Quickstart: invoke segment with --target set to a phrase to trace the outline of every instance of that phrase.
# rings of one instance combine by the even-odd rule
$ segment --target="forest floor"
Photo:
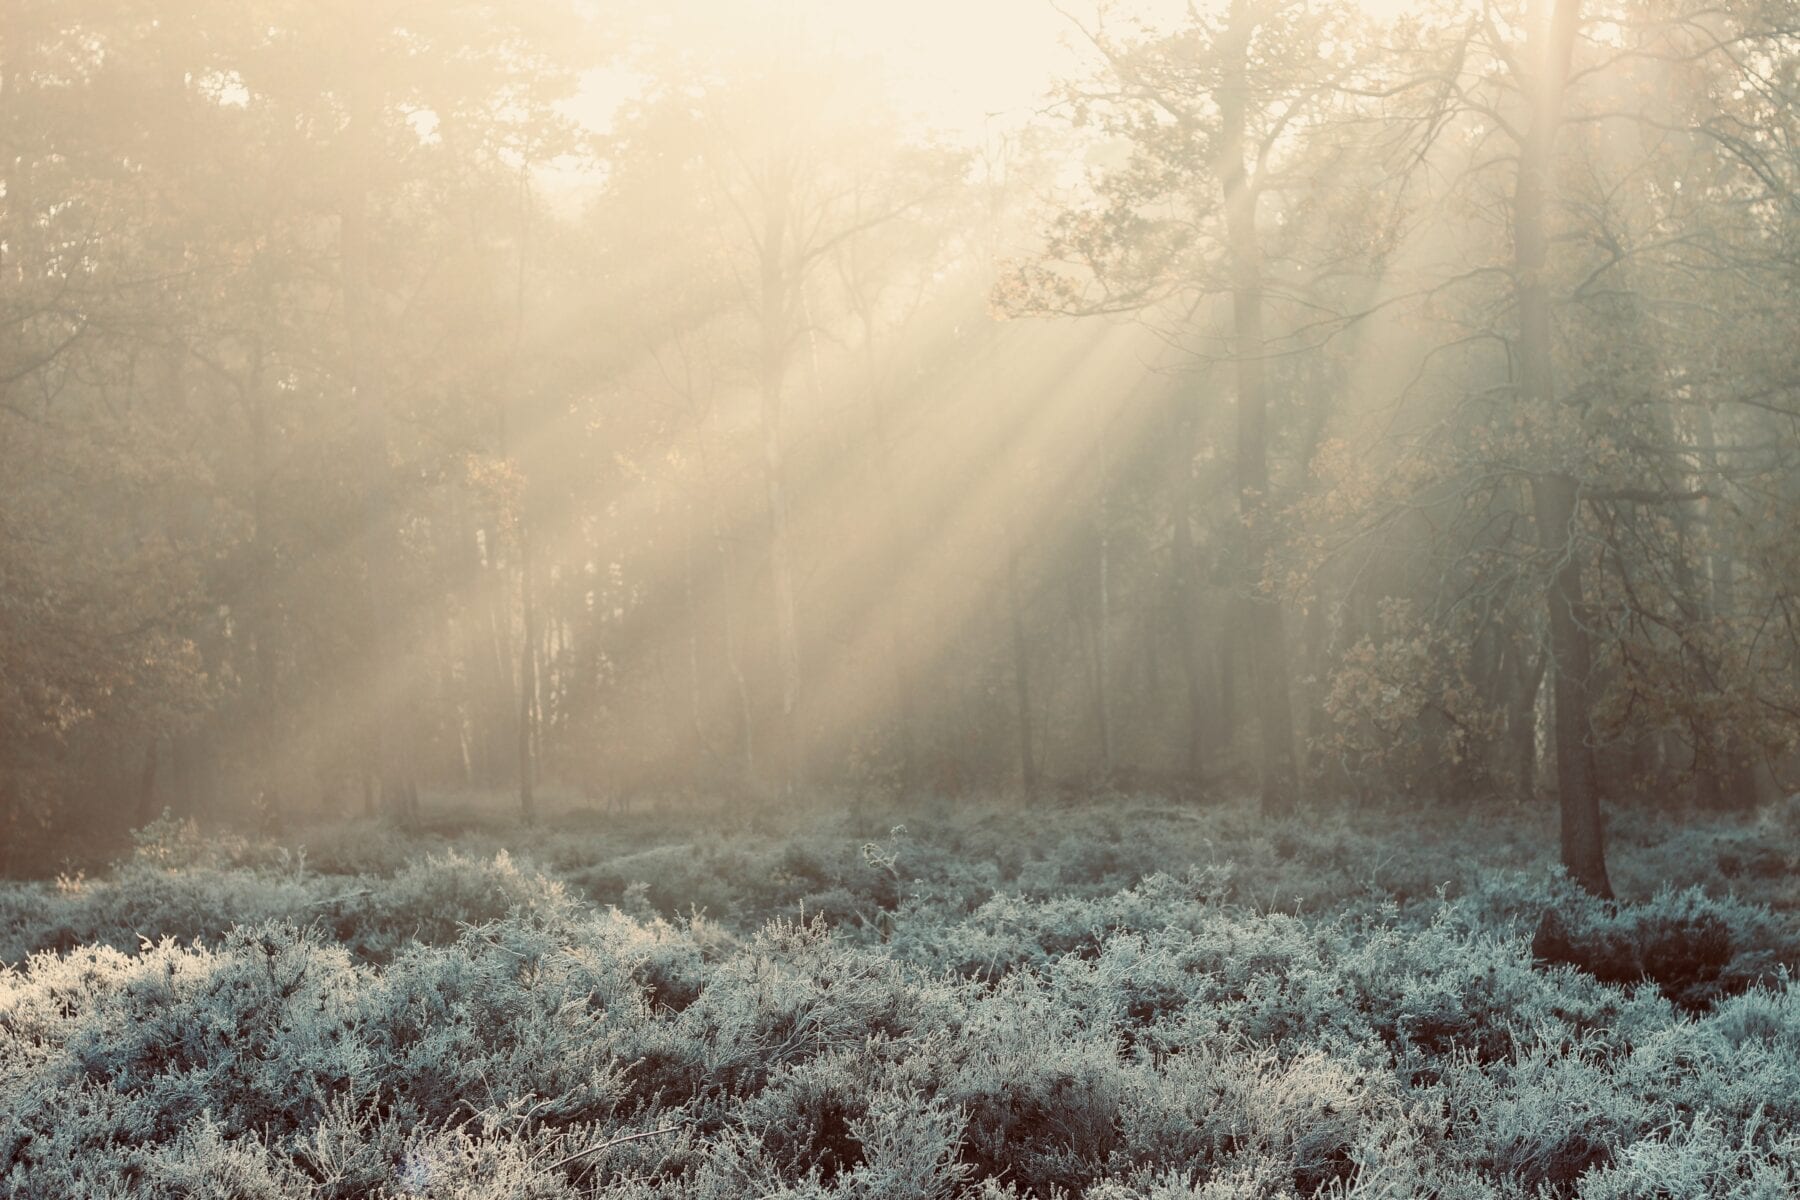
[[[1247,804],[1188,807],[1118,796],[1027,811],[1010,804],[559,814],[528,830],[476,800],[429,809],[413,831],[360,821],[297,829],[278,841],[216,835],[164,820],[111,869],[1,887],[0,1016],[0,1196],[417,1197],[1208,1197],[1791,1197],[1800,1193],[1800,806],[1729,819],[1622,813],[1612,823],[1614,906],[1579,896],[1554,871],[1554,815],[1546,808],[1337,811],[1270,825]]]

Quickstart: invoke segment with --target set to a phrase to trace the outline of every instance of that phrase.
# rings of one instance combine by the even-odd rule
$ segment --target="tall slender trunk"
[[[1729,531],[1716,515],[1717,499],[1703,501],[1703,517],[1711,545],[1707,568],[1710,581],[1709,614],[1715,621],[1729,621],[1737,609],[1736,568]],[[1748,757],[1739,749],[1729,727],[1716,729],[1713,799],[1718,808],[1740,808],[1755,804],[1757,797],[1755,774]],[[1701,465],[1716,487],[1723,487],[1722,465],[1713,414],[1709,408],[1701,406],[1695,410]],[[1724,670],[1727,664],[1714,664],[1715,669]]]
[[[1672,515],[1676,544],[1672,560],[1672,574],[1682,618],[1691,629],[1698,630],[1716,616],[1716,593],[1696,573],[1687,555],[1694,541],[1695,523],[1686,505],[1677,505]],[[1721,732],[1712,721],[1696,711],[1688,721],[1697,778],[1695,782],[1702,802],[1709,808],[1728,808],[1725,746]],[[1682,639],[1681,654],[1684,670],[1694,689],[1705,689],[1715,668],[1696,636],[1687,636]],[[1677,435],[1672,418],[1663,431],[1672,441]]]
[[[781,380],[779,371],[764,372],[762,412],[764,477],[769,534],[769,554],[781,720],[779,735],[783,789],[793,791],[801,769],[797,722],[801,682],[789,514],[784,479],[784,460],[780,422],[780,398]]]
[[[1330,645],[1330,627],[1323,587],[1313,596],[1303,616],[1301,635],[1303,707],[1302,730],[1298,748],[1301,782],[1309,796],[1329,795],[1331,784],[1327,781],[1323,749],[1327,735],[1329,719],[1326,710],[1327,684],[1327,661]]]
[[[699,517],[697,504],[690,498],[684,506],[681,528],[683,606],[686,637],[685,665],[688,717],[695,752],[710,759],[715,757],[705,733],[704,708],[700,659],[700,635],[702,624],[696,586],[696,570],[694,549],[695,535]]]
[[[136,824],[140,829],[156,818],[155,805],[156,786],[160,761],[160,737],[153,735],[148,739],[140,771],[136,807]]]
[[[459,653],[465,666],[462,693],[458,707],[464,715],[464,739],[467,784],[485,786],[493,781],[493,765],[491,761],[490,702],[494,680],[498,673],[488,659],[488,575],[471,520],[467,496],[457,489],[451,492],[456,553],[455,574],[464,599],[459,618]]]
[[[436,715],[426,729],[436,753],[423,773],[444,778],[466,777],[466,759],[463,724],[457,714],[457,670],[456,625],[453,619],[454,600],[447,590],[438,599],[434,607],[432,630],[433,645],[432,654],[435,682],[431,710]],[[455,578],[447,562],[454,558],[454,549],[445,545],[438,555],[442,577]]]
[[[280,616],[277,596],[276,553],[271,527],[272,496],[267,401],[263,390],[264,350],[260,342],[253,349],[250,369],[242,389],[248,412],[251,437],[253,593],[249,605],[256,695],[252,745],[258,789],[268,807],[279,810],[278,733],[278,691],[276,642]]]
[[[483,660],[489,686],[484,696],[487,718],[484,726],[491,783],[500,787],[513,775],[516,763],[516,673],[510,643],[512,628],[510,597],[510,574],[499,552],[501,521],[496,515],[485,529],[486,557],[483,579],[484,616],[483,639]]]
[[[718,527],[715,509],[714,535],[719,554],[720,588],[726,602],[722,605],[721,632],[723,637],[726,663],[733,685],[740,731],[740,744],[745,784],[754,783],[758,771],[753,707],[749,679],[744,669],[734,613],[736,572],[733,567],[735,553]]]
[[[30,166],[36,160],[31,153],[0,153],[0,245],[0,282],[11,288],[22,288],[31,276],[27,258],[33,248],[25,245],[25,236],[32,227],[34,198],[29,187]],[[22,111],[21,95],[28,87],[31,54],[37,50],[40,17],[37,4],[12,4],[8,11],[9,31],[0,41],[0,121],[13,128],[16,111]],[[7,794],[0,794],[0,802],[5,802]]]
[[[1178,493],[1174,498],[1174,525],[1171,545],[1174,612],[1187,698],[1186,747],[1186,770],[1190,781],[1197,783],[1202,775],[1206,742],[1207,695],[1209,680],[1200,624],[1200,583],[1197,550],[1193,534],[1191,510],[1191,434],[1178,440]],[[1183,427],[1191,430],[1191,416]],[[1189,408],[1185,400],[1180,407]]]
[[[341,288],[352,385],[359,424],[365,495],[363,542],[366,582],[368,661],[378,707],[368,715],[383,806],[392,814],[409,820],[417,801],[406,721],[411,692],[399,577],[400,545],[389,455],[386,388],[370,277],[369,192],[368,173],[374,157],[371,108],[361,86],[355,89],[350,106],[351,175],[340,216]]]
[[[1243,646],[1250,634],[1245,601],[1233,595],[1227,602],[1223,621],[1212,654],[1217,704],[1215,742],[1228,749],[1235,749],[1242,720],[1239,685],[1243,658]]]
[[[6,878],[13,868],[19,823],[19,802],[12,772],[0,765],[0,878]]]
[[[754,783],[757,767],[753,710],[749,682],[743,667],[734,612],[737,599],[735,585],[736,573],[734,569],[735,551],[726,533],[715,491],[710,485],[712,473],[702,419],[696,416],[694,427],[695,454],[702,467],[702,478],[706,483],[706,509],[710,535],[716,551],[720,594],[721,632],[726,669],[732,681],[740,733],[740,750],[744,784]]]
[[[532,528],[527,486],[521,489],[516,527],[520,566],[521,638],[519,656],[520,689],[517,716],[516,780],[521,819],[528,825],[536,821],[535,779],[539,733],[537,728],[538,654]],[[518,388],[522,368],[521,355],[525,319],[530,207],[529,164],[520,165],[518,232],[519,245],[516,268],[512,342],[509,355],[511,385]],[[502,399],[498,423],[501,455],[510,458],[508,412]]]
[[[537,628],[530,531],[521,513],[519,537],[522,632],[520,651],[520,682],[516,753],[517,786],[521,817],[528,824],[536,821],[534,734],[535,699],[538,685],[537,654]]]
[[[1249,43],[1256,21],[1252,0],[1232,0],[1225,34],[1223,79],[1218,94],[1222,138],[1219,164],[1229,247],[1237,392],[1237,473],[1239,513],[1244,525],[1244,572],[1251,584],[1246,616],[1253,661],[1253,691],[1258,719],[1261,760],[1261,800],[1264,813],[1277,817],[1293,812],[1299,796],[1283,611],[1278,598],[1264,594],[1262,585],[1272,537],[1267,432],[1268,397],[1262,252],[1257,220],[1257,189],[1246,168],[1250,68]]]
[[[858,313],[863,329],[864,367],[877,480],[880,491],[885,548],[884,565],[890,572],[902,572],[905,553],[905,537],[901,503],[895,477],[893,440],[887,395],[874,349],[874,317],[866,305],[859,304]],[[899,774],[901,795],[911,794],[917,782],[915,732],[916,710],[910,648],[910,631],[904,583],[891,590],[886,616],[889,668],[894,697],[894,725],[899,747]]]
[[[554,679],[548,666],[557,660],[560,624],[552,618],[547,624],[533,616],[539,632],[534,644],[536,656],[532,665],[532,687],[525,693],[531,704],[529,750],[531,763],[535,764],[543,760],[546,732],[554,717],[555,696],[552,690]],[[534,573],[534,589],[539,585]]]
[[[770,170],[771,184],[765,203],[763,240],[760,247],[761,287],[760,421],[777,666],[781,700],[782,787],[791,794],[803,769],[799,711],[801,680],[794,577],[782,431],[782,397],[792,335],[795,289],[799,282],[790,277],[787,261],[789,184],[791,167],[779,162]]]
[[[1716,595],[1712,593],[1709,580],[1696,570],[1690,557],[1701,521],[1697,519],[1692,505],[1678,503],[1669,514],[1675,544],[1671,562],[1674,596],[1684,630],[1680,648],[1683,673],[1692,689],[1707,690],[1715,668],[1705,650],[1699,633],[1716,615]],[[1688,716],[1689,735],[1696,771],[1696,787],[1702,802],[1713,809],[1726,806],[1719,730],[1701,711],[1694,711]],[[1671,450],[1683,444],[1683,436],[1673,404],[1661,404],[1652,410],[1656,433]],[[1668,733],[1650,733],[1639,736],[1645,761],[1641,775],[1653,764],[1666,759]],[[1710,420],[1698,432],[1695,454],[1697,474],[1710,475],[1715,464],[1707,454]]]
[[[1530,490],[1538,543],[1551,572],[1545,591],[1550,636],[1555,770],[1559,797],[1561,858],[1572,879],[1596,896],[1612,895],[1606,868],[1596,766],[1590,735],[1592,652],[1584,611],[1582,556],[1575,537],[1581,491],[1575,477],[1554,469],[1531,476]],[[1525,407],[1547,413],[1556,402],[1549,281],[1549,213],[1555,146],[1578,21],[1579,0],[1553,0],[1548,23],[1538,22],[1527,41],[1527,58],[1535,74],[1525,81],[1532,95],[1531,116],[1521,147],[1513,213],[1520,397]]]
[[[1096,585],[1097,612],[1090,626],[1090,688],[1103,776],[1111,777],[1115,762],[1108,689],[1110,669],[1108,649],[1108,632],[1111,622],[1111,549],[1110,510],[1111,468],[1106,417],[1103,413],[1097,437],[1099,484],[1097,508]]]
[[[1076,609],[1083,645],[1091,715],[1099,758],[1099,772],[1102,778],[1110,776],[1112,769],[1111,737],[1108,722],[1103,641],[1103,624],[1096,610],[1083,603]]]
[[[1019,552],[1014,531],[1009,521],[1006,531],[1007,548],[1006,580],[1008,609],[1012,646],[1021,785],[1027,802],[1035,802],[1040,791],[1032,725],[1032,702],[1027,639],[1022,594],[1019,579]]]
[[[1313,593],[1302,617],[1300,687],[1302,699],[1301,733],[1297,749],[1300,785],[1305,795],[1318,796],[1343,792],[1342,780],[1332,778],[1324,752],[1330,719],[1326,709],[1329,675],[1328,658],[1332,643],[1331,586],[1339,581],[1321,567],[1315,575]],[[1325,369],[1309,371],[1305,390],[1307,415],[1299,461],[1303,481],[1310,472],[1325,438],[1332,414],[1335,389]]]

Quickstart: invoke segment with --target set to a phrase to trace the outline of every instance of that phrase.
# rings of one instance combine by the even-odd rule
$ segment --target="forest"
[[[1800,4],[1793,0],[85,0],[81,0],[0,0],[0,1197],[1107,1200],[1784,1198],[1800,1195],[1800,209]]]

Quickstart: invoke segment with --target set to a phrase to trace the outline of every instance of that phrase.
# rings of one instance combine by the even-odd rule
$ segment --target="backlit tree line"
[[[79,827],[141,824],[163,809],[280,822],[303,812],[415,814],[421,794],[510,791],[530,819],[544,797],[902,795],[1148,788],[1198,800],[1254,785],[1271,815],[1344,796],[1477,803],[1555,797],[1570,873],[1605,892],[1602,802],[1743,806],[1795,787],[1800,725],[1800,9],[1781,0],[1450,3],[1380,23],[1351,5],[1219,0],[1157,25],[1122,2],[1069,8],[1070,70],[1031,124],[936,132],[883,86],[882,72],[775,20],[712,30],[698,8],[387,0],[7,0],[0,51],[0,865]],[[594,120],[594,79],[626,93]]]

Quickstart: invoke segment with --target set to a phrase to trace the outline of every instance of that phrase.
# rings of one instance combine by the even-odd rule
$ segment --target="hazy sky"
[[[908,93],[904,96],[933,122],[953,131],[978,131],[989,112],[1008,123],[1020,122],[1041,100],[1055,78],[1066,74],[1079,62],[1071,47],[1073,29],[1045,0],[915,0],[903,5],[868,0],[826,5],[825,23],[838,30],[846,42],[894,63],[896,82]]]
[[[673,18],[662,36],[699,42],[765,37],[781,26],[802,28],[811,43],[841,48],[846,56],[884,61],[899,100],[937,130],[974,143],[986,132],[1022,126],[1043,104],[1054,81],[1081,72],[1089,52],[1069,19],[1049,0],[735,0],[702,0],[681,11],[708,15]],[[640,79],[612,70],[591,72],[571,112],[593,128],[603,129],[615,107],[642,87]],[[1171,24],[1180,20],[1189,0],[1134,0],[1117,8]],[[1365,9],[1384,16],[1406,9],[1418,0],[1359,0]],[[1084,20],[1093,16],[1094,0],[1056,0],[1066,12]],[[564,175],[560,182],[580,188],[581,177]]]
[[[954,132],[979,132],[988,113],[1013,124],[1024,119],[1041,100],[1053,81],[1081,67],[1085,48],[1069,17],[1091,21],[1095,0],[841,0],[723,0],[744,18],[768,20],[777,11],[804,25],[824,44],[841,43],[848,53],[875,56],[891,64],[906,101],[916,106],[931,122]],[[1181,24],[1190,0],[1114,0],[1120,14],[1138,14],[1160,25]],[[1416,5],[1420,0],[1358,0],[1363,9],[1387,17]],[[1221,0],[1193,0],[1200,9],[1223,5]]]
[[[1070,45],[1071,27],[1046,0],[910,0],[905,4],[867,0],[725,0],[704,31],[672,27],[667,36],[702,40],[732,37],[732,26],[758,27],[778,18],[804,25],[814,43],[840,47],[848,57],[873,57],[887,64],[903,102],[917,110],[926,121],[951,133],[975,135],[989,119],[1015,124],[1027,118],[1056,78],[1068,73],[1079,61]],[[590,124],[602,127],[613,108],[637,89],[637,79],[605,69],[588,76],[578,114]]]

